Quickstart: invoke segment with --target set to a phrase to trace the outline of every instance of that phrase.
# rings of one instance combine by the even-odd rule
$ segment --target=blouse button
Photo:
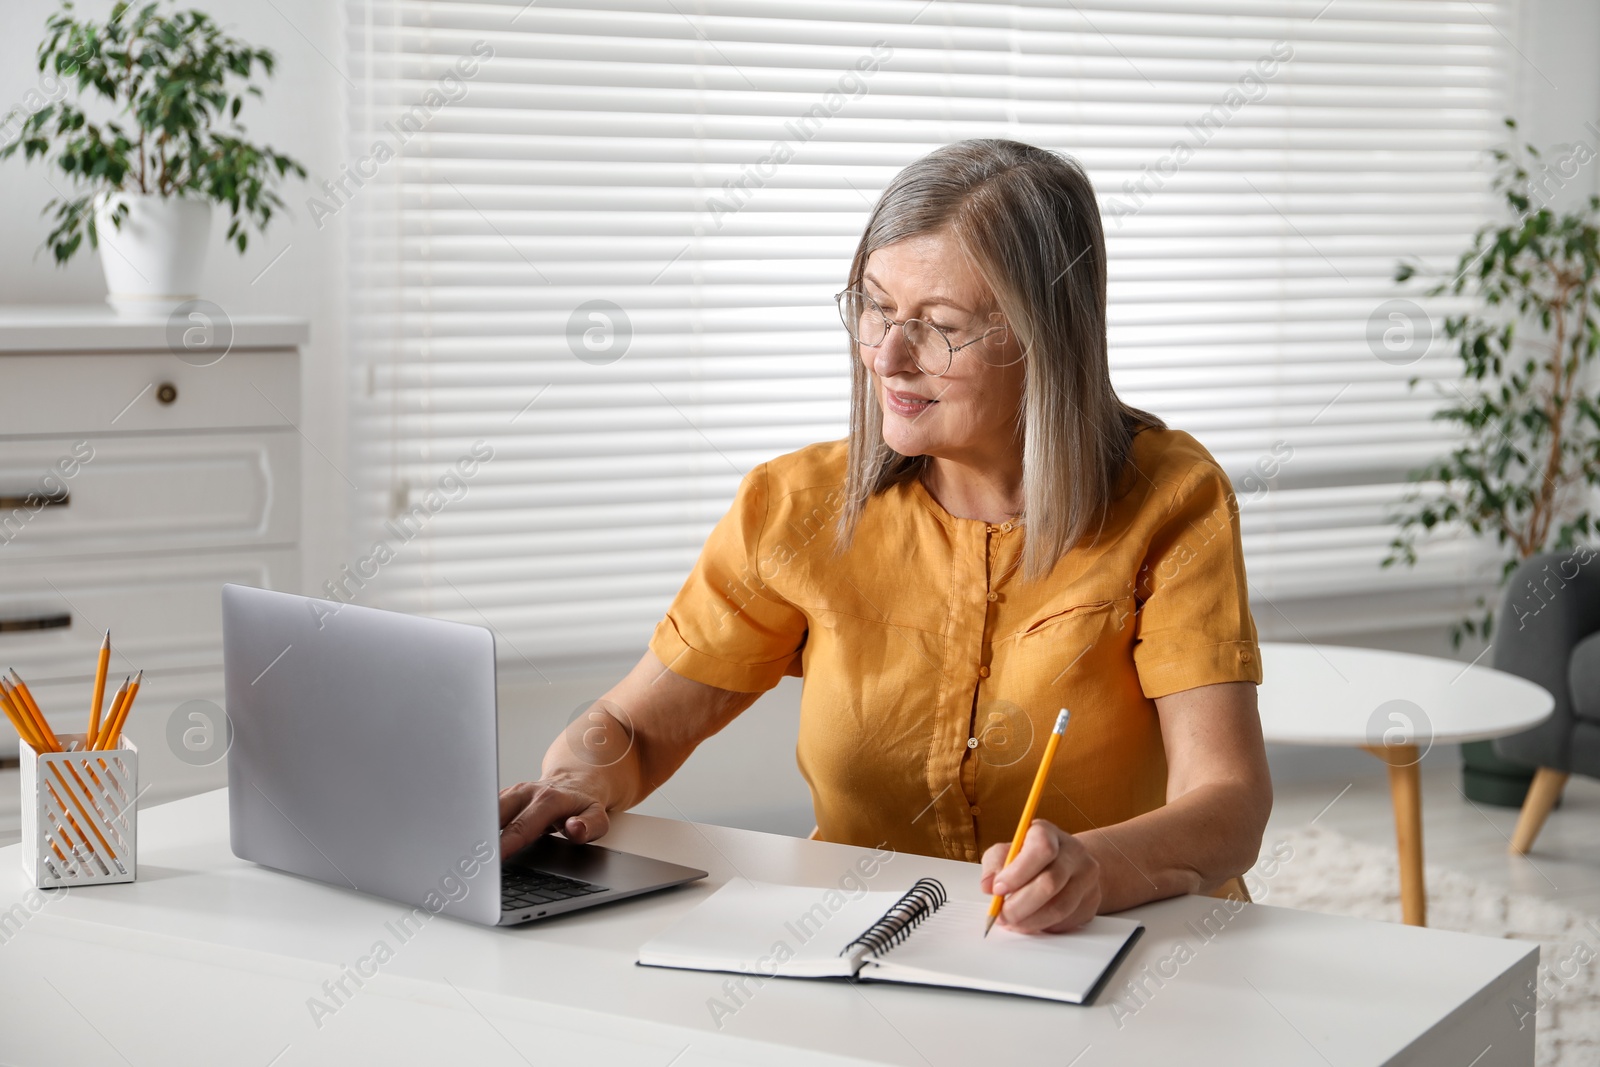
[[[998,594],[995,592],[989,592],[986,599],[990,602],[995,602],[998,598]]]
[[[968,749],[975,749],[978,745],[978,739],[975,737],[969,737],[967,744]]]
[[[1247,651],[1240,651],[1239,656],[1242,663],[1250,663],[1253,657],[1251,653]]]
[[[986,678],[990,676],[990,670],[988,666],[979,666],[978,675],[982,678]]]
[[[979,816],[981,812],[979,805],[973,805],[970,809],[970,814],[975,817]]]

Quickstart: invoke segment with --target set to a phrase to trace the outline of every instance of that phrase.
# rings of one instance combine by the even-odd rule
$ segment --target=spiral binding
[[[867,955],[880,955],[907,939],[912,928],[933,913],[948,899],[945,887],[936,878],[924,877],[918,879],[908,891],[878,920],[841,950],[840,956],[851,955],[854,948],[859,945],[867,949]]]

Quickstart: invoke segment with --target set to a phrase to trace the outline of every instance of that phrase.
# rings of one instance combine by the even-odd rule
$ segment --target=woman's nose
[[[896,325],[891,325],[883,341],[874,349],[870,349],[872,369],[881,378],[890,378],[916,369],[913,355],[909,346],[906,342],[903,329]]]

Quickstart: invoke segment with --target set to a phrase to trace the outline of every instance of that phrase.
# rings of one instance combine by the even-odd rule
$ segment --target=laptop
[[[547,834],[503,862],[499,854],[497,715],[494,635],[487,628],[225,583],[222,593],[226,709],[232,736],[228,759],[231,846],[237,857],[272,868],[486,925],[511,925],[571,912],[704,878],[705,871]]]

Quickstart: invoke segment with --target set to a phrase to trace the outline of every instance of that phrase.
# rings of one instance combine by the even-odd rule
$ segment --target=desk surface
[[[937,1067],[1007,1061],[1080,1066],[1159,1063],[1339,1067],[1384,1064],[1532,1065],[1534,1026],[1516,1031],[1516,1012],[1537,964],[1537,945],[1252,905],[1231,912],[1221,901],[1188,896],[1133,909],[1148,929],[1093,1007],[880,983],[772,979],[734,1001],[724,987],[730,975],[637,967],[637,947],[732,876],[830,888],[869,850],[630,814],[617,815],[607,845],[703,867],[711,877],[686,887],[521,927],[493,929],[432,917],[401,939],[394,926],[407,907],[260,868],[231,856],[225,790],[141,811],[139,881],[77,890],[45,899],[26,882],[16,846],[0,850],[0,1063],[60,1067],[77,1063],[293,1065],[348,1062],[631,1065],[888,1063]],[[879,865],[870,887],[901,890],[923,874],[942,878],[954,897],[981,900],[973,864],[893,853]],[[1261,869],[1253,891],[1270,901],[1271,874]]]

